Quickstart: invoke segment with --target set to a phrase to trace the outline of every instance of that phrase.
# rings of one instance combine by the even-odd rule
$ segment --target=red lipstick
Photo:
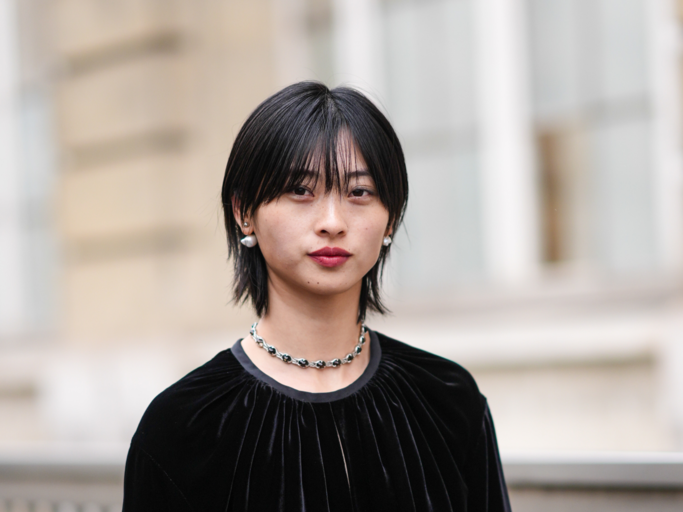
[[[335,267],[344,263],[352,254],[338,247],[333,248],[327,247],[322,248],[307,255],[321,265],[327,267]]]

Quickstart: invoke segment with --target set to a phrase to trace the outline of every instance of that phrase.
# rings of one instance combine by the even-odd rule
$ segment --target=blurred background
[[[247,333],[253,311],[230,304],[231,273],[221,216],[220,185],[232,142],[245,118],[267,95],[304,78],[356,86],[373,98],[397,129],[407,157],[411,192],[405,227],[396,237],[384,286],[393,316],[368,319],[369,327],[460,362],[473,373],[491,405],[503,453],[614,451],[679,451],[683,444],[683,0],[0,0],[0,452],[40,457],[65,451],[121,457],[146,405],[161,390]]]

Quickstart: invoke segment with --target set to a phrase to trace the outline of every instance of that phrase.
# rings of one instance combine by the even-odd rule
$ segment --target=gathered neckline
[[[230,350],[237,360],[245,370],[258,380],[267,384],[287,396],[301,401],[312,402],[331,402],[345,398],[359,391],[374,375],[381,359],[381,346],[377,334],[369,328],[367,331],[370,337],[370,361],[361,375],[347,386],[331,392],[311,392],[299,390],[283,384],[274,379],[266,374],[255,365],[244,350],[241,344],[242,339],[237,340]]]

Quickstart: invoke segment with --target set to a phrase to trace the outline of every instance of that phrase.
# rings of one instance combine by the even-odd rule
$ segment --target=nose
[[[342,201],[338,194],[333,193],[329,193],[319,200],[319,213],[316,225],[316,233],[321,236],[334,237],[345,235],[348,228],[344,214]]]

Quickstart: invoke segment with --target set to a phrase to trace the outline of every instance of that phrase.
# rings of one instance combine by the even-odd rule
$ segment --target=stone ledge
[[[504,471],[508,485],[512,488],[570,488],[633,489],[683,489],[683,452],[594,452],[578,453],[502,453]]]

